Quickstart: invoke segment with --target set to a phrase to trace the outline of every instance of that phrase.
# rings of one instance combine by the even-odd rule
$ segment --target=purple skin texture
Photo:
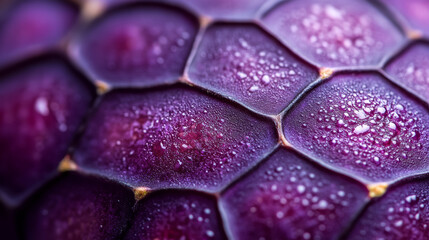
[[[303,90],[305,86],[318,78],[317,70],[304,62],[284,48],[276,41],[256,26],[241,24],[219,24],[210,27],[206,32],[192,63],[189,70],[189,77],[193,83],[223,94],[261,112],[272,114],[277,114],[287,106],[297,94]]]
[[[384,196],[370,204],[364,212],[357,223],[352,230],[347,239],[349,240],[370,239],[388,239],[395,240],[418,239],[426,239],[429,235],[429,181],[427,180],[418,180],[393,186]]]
[[[118,9],[111,12],[98,19],[86,30],[81,38],[76,39],[75,43],[70,49],[71,53],[83,69],[96,81],[102,81],[115,86],[147,86],[175,82],[180,77],[191,49],[198,26],[196,19],[184,12],[171,8],[154,5],[138,5]]]
[[[135,216],[132,224],[124,239],[127,240],[153,239],[188,239],[217,240],[226,239],[219,216],[215,199],[200,193],[195,192],[175,191],[165,192],[161,191],[150,195],[146,198],[137,204]]]
[[[390,83],[379,75],[374,73],[363,73],[361,74],[339,74],[315,89],[291,110],[284,119],[284,130],[287,140],[299,150],[331,166],[368,182],[391,181],[402,177],[427,171],[429,167],[429,112],[417,99],[412,97]]]
[[[397,57],[390,63],[386,66],[386,72],[396,81],[401,84],[410,89],[423,98],[427,102],[429,102],[429,45],[420,43],[414,45],[401,54]]]
[[[362,185],[328,171],[313,166],[300,157],[286,150],[280,150],[271,156],[254,171],[228,189],[221,198],[221,207],[226,217],[227,224],[234,239],[336,239],[343,231],[354,216],[364,204],[368,195],[366,188]]]
[[[66,3],[59,1],[36,1],[23,1],[15,5],[8,11],[6,15],[0,17],[0,66],[5,64],[46,50],[46,49],[55,47],[60,41],[70,30],[74,25],[77,19],[78,14],[77,9]]]
[[[343,0],[292,0],[283,3],[264,16],[263,23],[269,29],[291,48],[318,66],[327,67],[363,66],[376,65],[391,51],[403,41],[401,34],[387,18],[367,1]]]
[[[80,123],[87,112],[93,99],[93,93],[85,83],[83,78],[60,59],[50,57],[31,61],[0,75],[0,102],[8,104],[0,104],[0,191],[8,198],[19,197],[27,191],[44,181],[56,172],[59,162],[63,159]]]
[[[52,240],[61,239],[65,240],[82,239],[117,239],[125,229],[128,220],[132,214],[132,207],[135,202],[133,192],[122,185],[99,178],[82,175],[75,173],[66,173],[47,185],[44,189],[26,203],[23,220],[23,238],[37,240]]]
[[[165,188],[174,187],[202,189],[212,191],[220,188],[244,171],[255,164],[276,145],[276,132],[270,122],[249,114],[242,110],[195,90],[186,87],[172,87],[161,90],[139,91],[119,91],[110,93],[106,95],[91,118],[73,157],[80,167],[118,180],[136,187],[143,186],[153,188]]]

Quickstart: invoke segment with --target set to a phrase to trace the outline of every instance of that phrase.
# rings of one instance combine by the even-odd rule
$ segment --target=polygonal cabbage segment
[[[286,150],[279,150],[253,172],[227,190],[221,198],[221,205],[227,221],[227,225],[234,239],[335,239],[339,237],[365,202],[368,194],[364,186],[320,168],[313,166],[298,156]]]
[[[364,239],[389,239],[393,240],[408,239],[425,240],[429,235],[429,179],[421,179],[396,186],[389,190],[382,198],[378,199],[370,205],[359,219],[349,235],[347,239],[353,240]]]
[[[426,108],[416,100],[378,75],[369,73],[360,74],[342,74],[337,76],[315,89],[298,104],[284,119],[284,132],[288,141],[299,150],[333,167],[345,170],[355,176],[370,181],[388,181],[429,170],[429,114]]]
[[[135,215],[130,228],[125,236],[124,240],[157,239],[196,239],[207,240],[226,239],[222,226],[215,199],[204,194],[193,192],[169,190],[169,191],[158,192],[148,196],[137,204]]]
[[[81,239],[118,239],[119,235],[124,231],[128,220],[131,218],[132,208],[135,202],[133,192],[121,185],[99,178],[80,175],[76,173],[69,172],[50,183],[40,192],[30,199],[24,207],[22,223],[22,229],[23,239],[42,240],[51,240],[62,239],[66,240]]]
[[[386,72],[391,76],[399,83],[403,85],[413,91],[419,95],[429,103],[429,45],[421,43],[414,45],[392,61],[386,68]]]
[[[216,24],[207,30],[191,65],[188,73],[191,80],[194,83],[221,93],[258,111],[271,114],[276,114],[286,107],[299,92],[318,77],[317,71],[294,55],[260,29],[250,24]]]
[[[85,132],[81,139],[73,158],[80,166],[87,170],[99,173],[137,187],[163,188],[174,187],[196,188],[206,190],[214,190],[218,189],[235,177],[258,162],[276,143],[276,132],[271,122],[261,119],[219,100],[189,88],[177,86],[161,90],[153,89],[149,91],[120,91],[109,93],[103,100],[89,122]]]
[[[115,86],[147,86],[174,82],[181,76],[198,27],[196,19],[186,13],[176,9],[164,6],[137,4],[120,8],[107,13],[86,29],[70,48],[71,53],[83,69],[96,81],[102,81]]]
[[[94,94],[84,82],[81,76],[60,59],[55,57],[48,57],[40,59],[35,59],[0,74],[0,124],[0,191],[5,193],[9,197],[17,197],[33,187],[47,179],[50,175],[56,171],[58,164],[65,155],[68,147],[77,130],[93,99]]]
[[[402,36],[392,23],[367,1],[341,0],[293,0],[286,2],[282,5],[276,7],[264,17],[263,23],[290,47],[319,66],[328,67],[360,66],[377,65],[383,58],[388,53],[402,42]]]
[[[429,25],[427,24],[429,21],[429,2],[426,0],[409,0],[405,1],[399,0],[380,0],[384,6],[390,9],[394,14],[398,14],[401,18],[403,20],[410,26],[407,27],[413,28],[411,30],[417,31],[425,35],[425,36],[429,36]]]
[[[76,9],[65,2],[57,1],[38,1],[22,1],[16,4],[6,13],[0,17],[0,65],[2,65],[42,51],[59,43],[62,38],[68,33],[76,21],[78,13]]]

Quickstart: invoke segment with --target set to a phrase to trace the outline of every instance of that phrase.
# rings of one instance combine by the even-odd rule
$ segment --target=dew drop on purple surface
[[[367,1],[341,0],[295,0],[293,1],[287,1],[270,12],[264,17],[263,23],[290,47],[319,66],[327,67],[356,66],[377,65],[387,53],[400,44],[402,40],[401,35],[392,23]]]
[[[179,87],[173,87],[162,90],[138,91],[120,91],[109,93],[103,100],[90,120],[73,157],[80,166],[84,168],[124,182],[133,186],[142,186],[154,188],[182,187],[215,190],[219,188],[236,176],[252,166],[276,145],[276,133],[274,127],[270,121],[266,121],[221,101],[189,88]]]
[[[286,107],[297,94],[306,86],[318,77],[317,71],[306,64],[261,30],[255,26],[242,24],[230,25],[219,24],[212,27],[206,32],[189,70],[189,76],[194,83],[229,96],[233,99],[259,111],[271,114],[276,114]]]
[[[392,188],[381,198],[370,204],[352,230],[347,239],[353,240],[368,239],[385,239],[396,240],[409,239],[422,240],[426,239],[429,235],[429,181],[426,179],[399,185]]]
[[[375,74],[345,74],[336,76],[332,79],[318,87],[289,112],[284,121],[284,132],[289,142],[301,151],[331,166],[345,170],[353,175],[369,181],[388,181],[418,173],[424,172],[429,169],[429,115],[427,109],[415,99],[411,97],[392,85],[386,80]]]
[[[305,160],[286,150],[279,150],[254,171],[228,189],[221,197],[221,206],[226,217],[227,224],[234,239],[334,239],[340,235],[348,223],[363,205],[367,197],[368,193],[365,187],[350,180],[309,164]]]
[[[219,216],[215,199],[200,193],[181,191],[171,191],[167,192],[158,192],[148,196],[137,204],[135,216],[132,224],[124,239],[127,240],[150,239],[196,239],[207,240],[226,239]]]
[[[386,68],[387,73],[392,76],[394,80],[415,92],[423,98],[429,103],[429,45],[423,44],[414,45],[392,61]]]

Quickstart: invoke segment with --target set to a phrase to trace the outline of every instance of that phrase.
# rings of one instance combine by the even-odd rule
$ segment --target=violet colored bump
[[[293,109],[288,114],[284,120],[284,130],[286,137],[291,144],[301,151],[333,167],[345,170],[351,174],[370,181],[388,181],[429,170],[429,115],[427,109],[415,99],[406,94],[378,75],[377,74],[359,74],[339,75],[315,89]]]
[[[90,106],[94,95],[78,74],[60,59],[53,57],[36,59],[0,75],[0,102],[6,104],[0,104],[0,191],[4,192],[10,197],[17,197],[46,179],[55,172],[59,163],[66,153],[70,143],[75,134],[78,127]]]
[[[145,5],[137,4],[117,9],[107,13],[86,29],[84,33],[71,48],[72,53],[83,69],[96,80],[100,80],[116,86],[147,86],[175,82],[181,75],[192,46],[197,30],[197,21],[191,16],[176,9],[154,5]]]
[[[378,239],[401,240],[407,239],[420,240],[425,240],[429,235],[429,179],[422,180],[419,180],[396,186],[389,190],[382,198],[378,199],[370,205],[359,219],[349,235],[347,239],[353,240],[368,239]]]
[[[124,232],[127,222],[131,218],[132,212],[132,208],[135,202],[133,192],[122,185],[99,178],[80,175],[75,172],[68,172],[51,183],[44,189],[34,197],[27,202],[28,206],[25,206],[22,223],[24,239],[41,240],[53,240],[60,239],[64,240],[81,239],[118,239],[119,235]]]
[[[415,92],[429,103],[429,45],[424,44],[420,43],[412,46],[411,48],[407,50],[391,62],[386,68],[387,73],[395,80]]]
[[[227,25],[217,24],[207,30],[189,70],[189,76],[194,83],[229,96],[233,99],[259,111],[271,114],[276,114],[286,107],[298,93],[304,89],[308,84],[317,79],[318,75],[316,70],[293,55],[279,43],[255,26],[248,24],[239,24]]]
[[[225,212],[227,224],[234,239],[335,239],[339,236],[366,201],[368,193],[364,186],[320,168],[314,167],[298,156],[286,150],[279,150],[253,172],[227,190],[221,198],[221,204]]]
[[[402,36],[392,23],[367,1],[341,0],[294,0],[286,2],[266,15],[263,20],[264,24],[289,46],[319,66],[328,67],[358,66],[377,65],[383,58],[388,53],[402,42]]]
[[[173,190],[173,191],[153,193],[142,200],[137,204],[135,216],[131,226],[124,239],[127,240],[153,239],[194,239],[207,240],[226,239],[222,226],[215,199],[200,193]]]
[[[398,14],[404,21],[406,21],[409,26],[415,30],[422,32],[424,35],[429,36],[429,27],[428,23],[429,21],[429,2],[426,0],[409,0],[405,1],[399,0],[380,0],[385,6],[394,12],[394,14]]]
[[[77,10],[68,4],[60,1],[38,1],[23,1],[13,6],[11,10],[4,15],[0,17],[0,65],[40,52],[59,43],[72,28],[77,19]]]
[[[136,187],[142,186],[154,188],[183,187],[210,190],[218,189],[235,177],[252,166],[275,146],[277,138],[273,124],[249,114],[244,111],[207,95],[191,89],[176,86],[162,90],[140,91],[118,91],[110,93],[105,97],[90,120],[73,158],[80,166],[87,169],[121,181]]]

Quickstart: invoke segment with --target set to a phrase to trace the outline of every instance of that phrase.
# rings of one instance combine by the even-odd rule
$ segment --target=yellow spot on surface
[[[96,81],[95,84],[96,85],[97,93],[101,95],[107,92],[111,89],[110,85],[102,81]]]
[[[323,79],[329,78],[333,73],[334,72],[333,69],[327,68],[321,68],[319,71],[320,78]]]
[[[138,201],[142,199],[149,193],[151,189],[146,187],[139,187],[134,189],[133,189],[136,202],[137,201]]]
[[[67,155],[60,163],[58,167],[58,170],[61,172],[70,171],[74,171],[78,169],[78,167],[76,163],[72,161],[69,155]]]
[[[372,184],[368,184],[367,187],[369,191],[369,197],[373,198],[382,196],[386,191],[387,187],[388,189],[388,184],[386,183],[374,183]]]
[[[207,16],[201,16],[199,20],[201,28],[205,28],[206,27],[213,21],[213,19]]]
[[[278,115],[273,117],[275,123],[279,138],[279,143],[283,146],[287,148],[290,148],[291,146],[291,144],[289,143],[284,135],[281,120],[281,116]]]
[[[86,20],[90,20],[95,18],[102,14],[105,8],[105,4],[102,1],[96,0],[92,1],[85,1],[83,8],[83,16]]]
[[[423,36],[422,32],[421,32],[418,30],[411,29],[406,31],[406,34],[409,39],[414,40],[421,39]]]

